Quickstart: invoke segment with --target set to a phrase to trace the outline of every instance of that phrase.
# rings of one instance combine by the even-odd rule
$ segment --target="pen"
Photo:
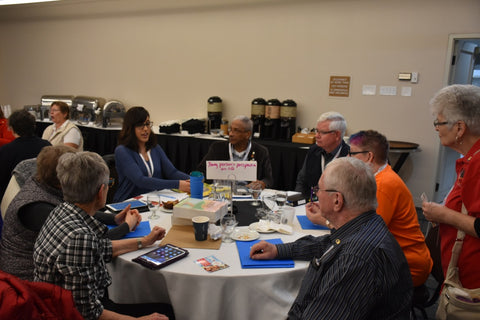
[[[313,189],[315,188],[311,187],[310,198],[310,202],[314,201],[313,200]]]

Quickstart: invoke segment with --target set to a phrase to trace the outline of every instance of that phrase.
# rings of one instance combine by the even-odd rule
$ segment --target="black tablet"
[[[189,252],[185,249],[170,244],[166,244],[166,245],[158,247],[151,251],[136,258],[132,259],[133,262],[136,262],[148,268],[153,269],[159,269],[164,267],[187,256]]]
[[[130,209],[136,209],[140,212],[144,212],[149,211],[148,207],[146,203],[139,200],[131,200],[133,201],[128,201],[116,203],[108,204],[105,206],[112,212],[117,213],[121,211],[126,208],[128,204],[132,204]]]

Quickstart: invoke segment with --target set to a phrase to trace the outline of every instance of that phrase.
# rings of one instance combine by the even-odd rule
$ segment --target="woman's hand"
[[[132,204],[128,204],[126,208],[116,215],[114,219],[114,220],[117,226],[125,222],[129,225],[129,230],[131,231],[135,230],[137,226],[138,226],[142,219],[137,209],[134,209],[130,210]]]
[[[129,225],[129,229],[130,231],[134,231],[142,220],[142,218],[137,209],[132,209],[134,210],[130,210],[126,215],[125,222]]]
[[[166,233],[166,230],[163,228],[158,226],[154,226],[150,233],[146,236],[142,238],[142,244],[144,247],[147,246],[151,245],[158,240],[159,240],[163,239]]]
[[[436,223],[445,223],[446,214],[448,214],[448,211],[446,207],[437,203],[424,201],[423,203],[422,201],[422,208],[425,218],[431,222]]]
[[[190,193],[190,180],[180,180],[179,183],[179,190],[185,192]]]

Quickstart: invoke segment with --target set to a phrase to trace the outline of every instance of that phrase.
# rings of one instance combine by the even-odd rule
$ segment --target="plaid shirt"
[[[71,291],[77,308],[85,319],[98,319],[104,308],[99,300],[104,296],[107,286],[111,284],[111,278],[106,268],[106,263],[112,260],[112,242],[106,238],[107,227],[73,204],[65,202],[55,208],[51,213],[42,228],[36,241],[33,255],[35,267],[34,273],[35,281],[50,282]]]

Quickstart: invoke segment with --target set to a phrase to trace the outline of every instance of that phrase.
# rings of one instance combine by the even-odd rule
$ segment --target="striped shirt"
[[[104,310],[100,300],[104,296],[107,286],[111,284],[111,278],[106,268],[106,263],[112,260],[112,242],[106,238],[107,227],[73,204],[65,202],[55,208],[48,217],[39,234],[35,244],[33,257],[35,266],[34,275],[35,281],[52,283],[71,291],[77,308],[85,319],[97,319]]]
[[[292,243],[277,245],[279,258],[291,258],[311,261],[298,295],[289,312],[289,319],[409,319],[412,297],[412,282],[408,264],[400,247],[395,239],[388,230],[382,218],[373,211],[369,211],[362,214],[337,230],[332,230],[331,235],[319,237],[306,236]]]

